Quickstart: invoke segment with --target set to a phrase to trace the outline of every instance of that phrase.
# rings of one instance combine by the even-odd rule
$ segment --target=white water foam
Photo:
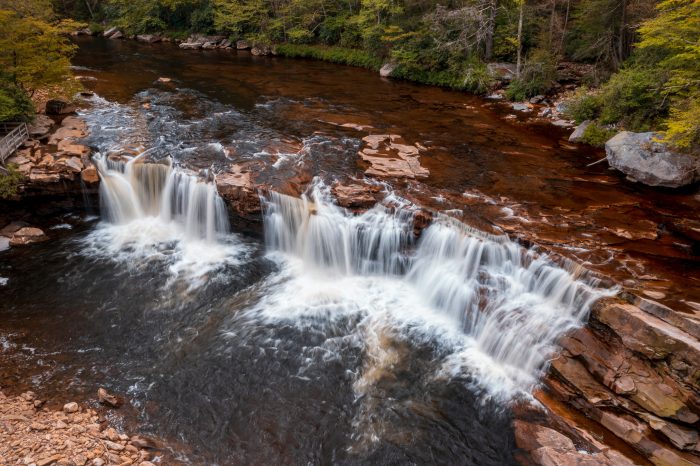
[[[125,160],[110,160],[98,154],[95,159],[101,178],[100,193],[103,222],[85,238],[85,252],[94,256],[110,258],[137,266],[146,266],[153,261],[165,261],[172,276],[186,279],[194,286],[200,285],[213,272],[227,265],[238,265],[242,256],[248,249],[234,236],[230,234],[226,207],[217,192],[214,184],[173,168],[169,160],[158,163],[148,163],[140,156]]]
[[[412,233],[411,208],[396,209],[380,206],[356,217],[330,202],[325,187],[318,185],[310,196],[298,199],[273,193],[266,199],[265,228],[270,257],[280,263],[282,271],[268,282],[267,293],[253,311],[268,320],[288,320],[303,325],[322,322],[356,314],[363,320],[362,331],[368,333],[389,326],[402,329],[415,342],[416,338],[437,342],[449,350],[450,356],[443,360],[435,377],[448,377],[467,372],[492,393],[508,397],[531,390],[546,367],[548,358],[556,350],[556,339],[568,330],[583,324],[592,302],[605,293],[583,269],[572,267],[570,271],[557,266],[546,257],[502,237],[488,235],[441,216],[416,241]]]

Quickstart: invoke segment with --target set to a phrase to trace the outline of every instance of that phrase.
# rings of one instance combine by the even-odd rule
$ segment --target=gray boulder
[[[586,120],[579,124],[575,129],[569,138],[569,142],[580,142],[585,132],[585,131],[592,122],[591,120]]]
[[[638,133],[623,131],[606,142],[605,146],[607,159],[611,167],[616,168],[638,182],[652,186],[659,186],[676,188],[690,184],[700,179],[698,172],[700,165],[698,157],[673,151],[666,144],[653,140],[660,135],[652,132]]]

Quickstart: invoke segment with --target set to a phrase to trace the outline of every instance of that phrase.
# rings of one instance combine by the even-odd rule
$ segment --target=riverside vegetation
[[[73,49],[65,34],[77,24],[67,18],[90,23],[94,31],[111,24],[128,34],[158,33],[181,39],[192,33],[221,33],[232,39],[267,45],[277,44],[278,55],[314,58],[378,70],[384,62],[394,64],[392,76],[429,84],[483,93],[493,88],[495,82],[486,65],[491,62],[513,62],[515,75],[506,90],[506,96],[515,101],[555,91],[567,64],[586,65],[580,79],[582,86],[569,104],[568,116],[576,121],[593,120],[582,140],[598,146],[618,130],[665,132],[667,141],[680,150],[695,152],[700,141],[700,4],[694,0],[466,0],[440,2],[429,0],[127,0],[33,0],[26,2],[0,0],[0,61],[4,68],[0,78],[0,120],[13,120],[32,114],[30,97],[37,88],[68,84],[68,59]]]

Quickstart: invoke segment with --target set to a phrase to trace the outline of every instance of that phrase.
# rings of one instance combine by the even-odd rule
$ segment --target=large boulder
[[[48,115],[63,115],[72,113],[75,111],[75,107],[68,102],[60,99],[51,99],[46,102],[45,113]]]
[[[700,165],[698,157],[673,151],[665,143],[657,141],[659,135],[652,132],[638,133],[623,131],[606,142],[605,147],[608,161],[611,167],[618,169],[633,179],[646,185],[676,188],[690,184],[700,179],[698,172]]]

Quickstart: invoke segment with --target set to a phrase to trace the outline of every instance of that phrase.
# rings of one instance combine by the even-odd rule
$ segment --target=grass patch
[[[276,46],[276,53],[281,56],[293,58],[308,58],[326,61],[334,63],[364,68],[377,71],[381,68],[382,64],[381,60],[362,50],[337,47],[327,47],[315,45],[297,44],[281,44]]]

